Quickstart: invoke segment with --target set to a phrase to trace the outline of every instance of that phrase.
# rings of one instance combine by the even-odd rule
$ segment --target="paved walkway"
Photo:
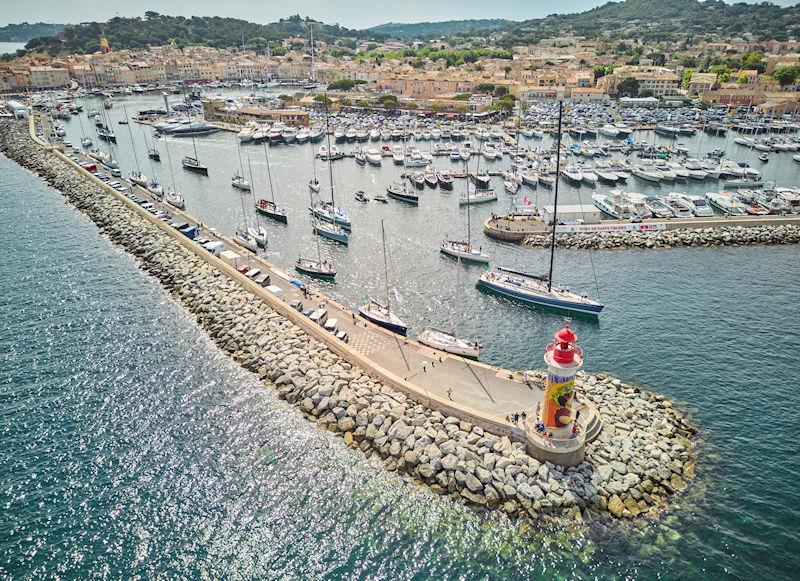
[[[171,213],[176,221],[185,221],[202,225],[200,237],[221,240],[232,250],[241,255],[251,267],[270,274],[271,282],[283,291],[285,301],[301,300],[305,308],[320,307],[327,309],[329,318],[337,318],[337,328],[348,333],[350,346],[380,366],[428,392],[470,408],[500,417],[532,408],[542,400],[542,391],[525,383],[522,375],[434,350],[411,339],[395,335],[360,318],[350,310],[315,290],[312,284],[307,284],[308,298],[292,281],[296,279],[294,274],[281,270],[260,257],[239,246],[229,238],[190,214],[176,209],[152,197],[146,189],[132,185],[122,178],[115,179],[128,186],[138,197],[147,199],[159,208]],[[56,143],[46,122],[45,133],[50,143]],[[68,153],[84,161],[95,162],[83,154]],[[107,173],[104,167],[97,164],[101,173]],[[128,171],[121,168],[124,177]]]

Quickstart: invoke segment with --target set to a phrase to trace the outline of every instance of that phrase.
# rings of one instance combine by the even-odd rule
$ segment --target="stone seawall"
[[[618,231],[587,233],[560,233],[556,235],[556,246],[568,249],[616,249],[649,248],[698,247],[782,244],[800,244],[800,227],[789,224],[760,226],[732,226],[716,228],[694,228],[654,231]],[[524,239],[523,244],[530,247],[549,248],[551,241],[551,235],[529,235]]]
[[[656,516],[667,505],[670,496],[686,487],[684,480],[695,472],[691,438],[695,428],[667,400],[603,375],[579,374],[576,390],[598,407],[604,426],[596,440],[586,445],[586,459],[577,467],[566,469],[528,457],[523,445],[417,403],[354,366],[279,313],[193,250],[193,244],[176,232],[165,232],[115,193],[98,184],[79,168],[30,139],[27,124],[0,120],[0,151],[45,179],[97,225],[111,241],[136,257],[142,269],[150,273],[193,315],[198,324],[219,347],[321,427],[339,433],[347,445],[381,461],[385,468],[403,472],[430,490],[476,506],[505,512],[513,518],[543,521],[588,521],[612,517]]]

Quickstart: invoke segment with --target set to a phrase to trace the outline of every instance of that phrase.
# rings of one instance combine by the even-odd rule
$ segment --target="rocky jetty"
[[[730,226],[718,228],[707,228],[652,231],[614,231],[590,233],[561,233],[556,235],[556,246],[568,249],[615,249],[693,247],[732,246],[767,244],[793,244],[800,243],[800,227],[793,225],[769,225],[767,226]],[[549,248],[552,238],[548,235],[530,235],[524,239],[523,244],[530,247]]]
[[[114,194],[88,179],[80,170],[30,140],[25,124],[0,120],[0,151],[43,177],[98,226],[110,240],[136,257],[141,267],[155,277],[195,318],[198,324],[220,348],[321,427],[341,434],[345,443],[391,470],[398,470],[433,492],[485,509],[503,511],[512,517],[559,524],[617,517],[657,516],[671,495],[684,489],[695,465],[691,437],[695,429],[669,401],[604,375],[580,373],[576,380],[578,393],[595,404],[604,422],[600,435],[587,446],[585,461],[576,467],[566,469],[528,457],[523,444],[484,431],[479,427],[421,405],[348,363],[200,256],[154,224]]]

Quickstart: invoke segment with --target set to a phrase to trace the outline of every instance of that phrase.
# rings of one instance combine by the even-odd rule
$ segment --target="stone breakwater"
[[[657,516],[667,505],[670,496],[686,488],[685,479],[693,475],[695,463],[691,439],[695,428],[664,398],[624,384],[610,376],[580,374],[575,383],[579,394],[595,403],[604,422],[602,432],[587,447],[585,460],[578,466],[566,469],[528,457],[523,444],[490,433],[458,418],[429,409],[355,367],[272,309],[269,305],[64,160],[39,146],[29,137],[25,124],[0,121],[0,151],[41,176],[95,223],[111,241],[136,257],[142,268],[151,274],[189,311],[211,339],[243,367],[252,372],[321,427],[339,433],[347,445],[434,492],[478,507],[505,512],[512,518],[559,524],[616,517]]]
[[[793,244],[800,243],[800,227],[792,225],[747,226],[730,226],[715,228],[682,229],[655,231],[619,231],[584,233],[560,233],[556,235],[556,243],[558,247],[570,249],[614,249],[692,247],[733,246],[765,244]],[[530,235],[524,239],[523,244],[530,247],[549,248],[552,238],[548,235]]]

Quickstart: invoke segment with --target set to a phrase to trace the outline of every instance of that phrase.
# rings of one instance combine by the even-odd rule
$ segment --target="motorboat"
[[[426,328],[417,336],[417,340],[421,343],[434,349],[460,356],[474,359],[479,356],[481,347],[477,341],[471,341],[458,338],[452,333],[433,328]]]
[[[662,198],[663,203],[668,206],[673,215],[678,218],[688,218],[694,216],[693,208],[683,197],[683,193],[672,192]]]
[[[355,197],[356,201],[358,201],[364,203],[368,202],[370,200],[368,199],[363,191],[357,191],[354,197]]]
[[[709,192],[705,194],[705,196],[709,203],[724,213],[724,214],[737,216],[747,215],[747,207],[734,196],[732,192],[726,191],[720,192]]]
[[[295,135],[295,143],[302,144],[308,142],[310,139],[310,131],[306,128],[300,128]]]
[[[710,207],[705,197],[691,194],[679,194],[691,207],[693,215],[697,217],[713,217],[714,215],[713,209]]]
[[[160,162],[160,154],[157,149],[153,148],[149,148],[148,151],[148,157],[152,160],[158,162]]]
[[[370,148],[366,150],[366,161],[370,164],[374,166],[381,166],[382,160],[381,152],[374,148]]]
[[[454,179],[452,173],[446,170],[437,172],[437,180],[440,187],[444,190],[452,190],[453,188]]]
[[[384,203],[388,203],[388,198],[386,195],[382,194],[377,194],[373,196],[373,200],[379,202]]]
[[[766,215],[770,214],[770,210],[758,200],[754,190],[744,189],[740,189],[734,194],[735,198],[745,205],[746,212],[750,215]]]
[[[487,173],[483,172],[478,172],[475,174],[471,175],[471,177],[477,190],[486,190],[490,188],[491,181],[491,177]]]
[[[316,193],[320,191],[320,187],[321,187],[319,180],[315,177],[310,180],[309,181],[309,186],[310,190]]]
[[[243,177],[237,174],[231,178],[231,184],[234,188],[245,191],[250,191],[251,187],[248,181]]]
[[[593,194],[592,197],[595,206],[604,213],[618,220],[625,220],[630,218],[636,214],[635,210],[628,201],[625,193],[619,190],[612,190],[607,194]]]
[[[656,218],[670,218],[674,215],[672,210],[662,200],[655,196],[645,196],[645,206],[652,214]]]
[[[571,164],[561,169],[561,175],[569,180],[574,183],[580,183],[583,179],[583,173],[579,167]]]
[[[647,181],[657,183],[661,181],[662,177],[661,173],[653,168],[648,167],[639,165],[632,168],[632,174],[638,178]]]
[[[647,219],[652,217],[653,215],[646,202],[646,196],[635,192],[625,192],[625,198],[633,209],[634,215],[639,217],[641,219]]]
[[[430,165],[423,173],[423,178],[426,185],[432,188],[436,188],[438,185],[438,177],[434,169]]]

